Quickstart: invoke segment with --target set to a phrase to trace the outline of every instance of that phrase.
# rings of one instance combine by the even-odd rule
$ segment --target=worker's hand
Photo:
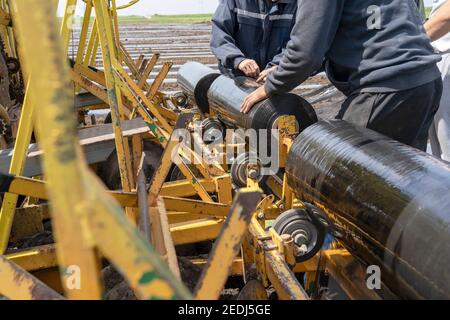
[[[245,98],[243,103],[241,107],[241,112],[246,114],[247,113],[252,109],[254,105],[263,100],[268,98],[269,96],[266,91],[265,86],[261,86],[256,90]]]
[[[245,59],[238,65],[238,69],[243,72],[246,76],[256,78],[260,73],[260,69],[258,65],[255,60],[249,59]]]
[[[256,81],[259,83],[263,83],[266,82],[268,76],[277,69],[277,66],[273,66],[273,67],[268,68],[261,72],[259,76]]]

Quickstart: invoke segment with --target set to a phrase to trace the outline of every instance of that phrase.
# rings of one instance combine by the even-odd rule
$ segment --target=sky
[[[119,11],[121,15],[136,15],[149,16],[155,14],[184,14],[207,13],[213,13],[218,4],[219,0],[145,0],[141,0],[139,3],[127,9]],[[60,0],[59,14],[61,15],[65,4],[65,0]],[[425,0],[425,5],[431,7],[433,0]],[[119,5],[130,2],[127,0],[117,0]],[[82,11],[78,10],[77,14],[81,14]],[[82,3],[79,7],[83,7]]]
[[[162,14],[166,15],[171,14],[185,14],[208,13],[213,13],[218,4],[219,0],[144,0],[140,0],[140,2],[129,8],[120,11],[119,15],[134,15],[149,16],[155,14]],[[59,15],[62,15],[64,8],[66,0],[60,0]],[[117,0],[118,5],[128,3],[128,0]],[[76,14],[81,14],[82,11],[78,10]],[[78,6],[83,7],[84,3]]]

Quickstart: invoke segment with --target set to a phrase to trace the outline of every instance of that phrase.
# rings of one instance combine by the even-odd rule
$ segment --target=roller
[[[295,116],[299,125],[299,129],[302,130],[317,121],[317,116],[311,105],[305,100],[299,96],[291,93],[277,96],[263,101],[255,106],[247,115],[240,112],[240,108],[246,96],[260,86],[254,79],[243,77],[232,79],[219,74],[212,69],[197,62],[188,62],[180,68],[178,75],[177,81],[184,93],[193,98],[201,111],[205,114],[214,114],[227,125],[231,127],[238,127],[248,129],[277,129],[277,120],[280,115],[291,115]]]
[[[375,265],[381,267],[381,280],[398,298],[411,299],[450,299],[450,166],[421,151],[394,141],[368,129],[358,128],[340,120],[332,122],[319,122],[305,129],[296,139],[289,153],[286,170],[289,184],[299,198],[304,201],[312,203],[324,210],[326,216],[337,231],[344,246],[367,265]]]

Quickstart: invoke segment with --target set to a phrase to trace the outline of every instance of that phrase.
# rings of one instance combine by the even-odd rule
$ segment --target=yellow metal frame
[[[47,14],[55,9],[53,2],[37,3],[31,0],[19,0],[14,2],[14,20],[19,30],[19,39],[23,40],[21,50],[21,57],[26,69],[40,71],[40,81],[35,82],[32,91],[44,106],[37,117],[38,131],[44,128],[52,134],[41,135],[41,142],[44,153],[44,166],[50,192],[55,236],[58,242],[57,253],[61,270],[75,264],[82,270],[88,270],[81,279],[81,287],[78,291],[64,286],[67,297],[75,299],[97,299],[101,297],[101,290],[99,279],[98,254],[96,250],[100,251],[122,270],[126,270],[125,278],[129,281],[138,296],[142,298],[186,298],[190,295],[183,286],[175,281],[159,257],[142,239],[135,229],[126,221],[120,208],[102,189],[101,185],[88,170],[82,158],[73,121],[72,103],[68,68],[65,61],[64,47],[57,39],[56,18]],[[46,62],[35,59],[36,55],[47,56]],[[67,274],[62,272],[63,284],[67,284]]]
[[[292,238],[278,235],[273,229],[265,229],[266,221],[274,219],[282,212],[303,205],[295,197],[284,176],[283,182],[273,178],[268,183],[278,201],[272,196],[261,197],[258,182],[248,178],[248,187],[233,195],[231,178],[226,169],[217,163],[208,165],[190,148],[171,138],[174,130],[181,128],[190,130],[195,142],[206,150],[199,137],[192,133],[192,123],[197,115],[186,113],[176,114],[163,105],[164,96],[158,91],[172,65],[166,62],[150,86],[146,81],[160,57],[157,53],[147,60],[142,56],[134,62],[120,41],[117,11],[138,2],[134,1],[117,8],[116,1],[96,0],[87,3],[77,55],[72,70],[68,68],[66,60],[75,0],[68,0],[62,25],[58,26],[55,18],[45,13],[55,11],[54,1],[38,4],[32,0],[15,0],[10,11],[0,11],[0,32],[4,33],[12,18],[17,35],[22,44],[20,55],[28,81],[27,93],[10,172],[12,181],[0,212],[0,254],[4,253],[8,240],[18,195],[50,200],[56,245],[42,246],[0,257],[0,293],[12,298],[27,299],[45,298],[57,299],[61,297],[27,272],[59,267],[65,296],[70,299],[99,299],[103,296],[100,275],[100,258],[104,256],[120,270],[140,299],[217,299],[229,274],[243,274],[246,283],[258,278],[264,287],[273,286],[280,299],[306,300],[309,296],[297,280],[294,273],[306,272],[307,288],[313,286],[318,272],[327,269],[344,284],[349,296],[364,297],[366,293],[350,282],[343,266],[352,262],[349,253],[341,249],[326,250],[304,263],[296,264]],[[73,111],[73,83],[97,96],[110,107],[123,191],[108,192],[88,169],[78,143]],[[147,200],[142,207],[142,194],[138,195],[136,187],[142,152],[142,135],[133,136],[131,146],[123,134],[120,122],[141,116],[149,127],[153,137],[165,150],[159,166],[147,191]],[[194,261],[204,267],[202,277],[193,296],[181,283],[174,246],[205,241],[216,240],[208,261]],[[44,152],[44,169],[46,182],[21,177],[29,143],[35,122],[40,143]],[[280,164],[284,167],[287,155],[298,130],[294,117],[280,117],[279,122],[280,142],[279,146]],[[187,180],[166,183],[166,178],[173,163],[173,152],[182,159],[177,165]],[[68,285],[70,267],[75,265],[84,271],[80,288],[75,290]],[[142,215],[148,215],[151,245],[134,226]],[[104,71],[92,69],[100,47]],[[184,159],[192,157],[198,160],[195,167],[201,176],[196,176]],[[29,290],[30,286],[40,287],[39,296]],[[43,108],[35,115],[34,107],[36,100]],[[19,284],[13,280],[19,274],[24,282]],[[219,201],[213,201],[211,193],[216,193]],[[251,272],[251,265],[256,265],[256,275]],[[94,11],[96,16],[91,27],[91,16]],[[39,74],[39,81],[33,80],[33,74]],[[125,71],[124,64],[130,69],[130,75]],[[195,196],[201,200],[188,199]]]

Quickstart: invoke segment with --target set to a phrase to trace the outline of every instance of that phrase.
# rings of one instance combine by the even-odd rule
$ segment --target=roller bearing
[[[280,235],[289,235],[293,238],[296,250],[295,257],[297,262],[303,262],[308,260],[318,253],[323,245],[325,237],[326,231],[325,227],[321,224],[313,220],[306,209],[291,209],[280,215],[275,221],[273,225],[274,230]]]

